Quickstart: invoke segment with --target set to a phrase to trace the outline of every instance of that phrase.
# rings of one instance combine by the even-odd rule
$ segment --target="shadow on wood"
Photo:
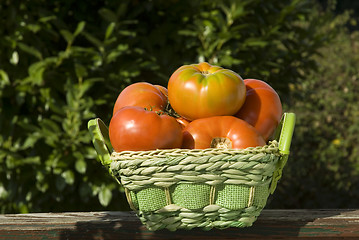
[[[48,213],[16,214],[10,214],[0,215],[0,239],[112,239],[228,239],[249,239],[253,238],[262,239],[294,239],[298,238],[315,239],[359,239],[359,210],[343,210],[339,209],[323,210],[279,210],[265,209],[252,227],[246,228],[230,228],[223,230],[216,230],[204,231],[200,229],[186,230],[180,230],[173,232],[166,230],[151,232],[144,227],[133,212],[90,212]]]
[[[91,221],[77,222],[76,229],[69,232],[65,231],[61,233],[61,239],[77,238],[82,236],[86,232],[88,239],[189,239],[230,239],[247,238],[274,239],[309,238],[339,239],[348,238],[359,238],[359,211],[355,210],[264,210],[261,215],[251,228],[230,228],[223,230],[213,229],[210,231],[204,231],[200,229],[170,231],[166,230],[162,230],[154,232],[147,230],[139,221],[133,212],[122,213],[120,219],[115,220],[113,215],[104,215],[101,221]]]

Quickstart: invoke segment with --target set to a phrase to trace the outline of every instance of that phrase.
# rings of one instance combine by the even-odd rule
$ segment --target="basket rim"
[[[155,157],[164,157],[184,155],[192,156],[196,156],[201,157],[199,156],[218,155],[228,155],[251,154],[266,153],[270,154],[283,155],[279,149],[279,144],[277,140],[272,140],[267,144],[263,146],[250,147],[243,149],[222,149],[218,148],[196,149],[183,149],[179,148],[173,149],[162,149],[143,151],[125,151],[117,152],[113,151],[110,157],[112,161],[116,161],[123,160],[127,158],[131,158],[136,157],[140,159],[142,158]]]

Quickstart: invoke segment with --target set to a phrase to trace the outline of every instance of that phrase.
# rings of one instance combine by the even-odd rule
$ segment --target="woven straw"
[[[278,142],[274,140],[262,147],[242,149],[216,149],[194,150],[179,149],[144,151],[134,151],[112,152],[110,170],[124,187],[129,204],[137,213],[141,221],[151,230],[157,230],[165,228],[170,230],[200,228],[207,230],[214,228],[243,227],[251,226],[266,204],[273,175],[281,164],[281,155],[278,148]]]

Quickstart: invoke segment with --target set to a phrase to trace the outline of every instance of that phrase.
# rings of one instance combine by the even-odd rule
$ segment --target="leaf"
[[[116,49],[113,50],[107,55],[106,60],[107,63],[110,63],[116,60],[119,56],[124,55],[129,48],[130,47],[126,44],[119,44]]]
[[[45,63],[44,61],[38,61],[40,62],[36,62],[30,65],[30,67],[28,69],[28,73],[30,76],[34,76],[38,74],[38,70],[39,71],[44,68],[46,64]]]
[[[51,16],[47,16],[39,18],[38,21],[44,23],[54,20],[55,20],[58,18],[54,15],[49,15]]]
[[[74,184],[75,180],[75,176],[73,172],[74,171],[68,170],[64,172],[61,175],[65,180],[66,183],[70,185]]]
[[[34,146],[41,137],[39,134],[34,133],[34,134],[29,135],[26,139],[22,146],[22,149],[33,148]]]
[[[126,30],[121,30],[117,32],[120,32],[118,33],[124,36],[126,36],[135,37],[136,35],[136,33],[132,31]]]
[[[8,75],[4,70],[0,69],[0,88],[6,87],[5,86],[10,84],[10,81]]]
[[[39,32],[41,30],[41,26],[37,24],[28,24],[27,27],[29,30],[35,33]]]
[[[86,67],[85,68],[82,64],[76,63],[75,64],[75,71],[77,78],[82,79],[82,78],[87,76],[88,74]]]
[[[41,160],[39,156],[35,156],[33,157],[29,157],[22,159],[18,162],[16,163],[19,167],[20,166],[24,164],[34,165],[38,165],[41,164]]]
[[[91,79],[87,79],[80,84],[79,85],[78,92],[77,96],[79,97],[77,98],[82,98],[85,93],[97,82],[102,81],[102,79],[100,78],[89,78]]]
[[[28,213],[29,213],[28,205],[24,204],[26,203],[20,202],[18,208],[19,206],[19,212],[23,214]]]
[[[105,19],[110,22],[117,22],[117,17],[115,13],[109,9],[105,8],[101,8],[99,11],[99,14]]]
[[[83,33],[86,39],[93,44],[101,51],[105,50],[104,49],[103,46],[103,43],[98,39],[92,35],[86,32]]]
[[[43,74],[45,70],[46,69],[42,67],[42,68],[37,69],[37,71],[32,71],[34,70],[29,69],[29,73],[31,70],[30,76],[24,79],[25,80],[21,83],[31,83],[31,85],[41,85],[43,82]],[[31,69],[31,66],[30,67]]]
[[[14,51],[12,54],[11,58],[10,59],[10,63],[14,65],[17,65],[19,61],[19,55],[17,51]]]
[[[197,36],[198,33],[195,31],[189,30],[183,29],[185,30],[179,30],[178,33],[179,35],[188,36],[194,37]]]
[[[59,31],[61,32],[60,33],[69,45],[70,44],[73,42],[74,38],[73,34],[67,30],[63,29]]]
[[[75,37],[79,35],[84,29],[86,24],[86,22],[82,21],[79,23],[78,23],[77,27],[73,35]]]
[[[4,187],[2,183],[0,183],[0,199],[2,199],[2,200],[7,198],[9,194],[5,187]]]
[[[99,193],[98,197],[101,205],[105,207],[109,204],[112,198],[112,193],[110,189],[104,186],[103,186],[100,192]]]
[[[112,34],[114,29],[116,25],[114,22],[111,22],[107,28],[106,30],[105,37],[106,40],[109,39]]]
[[[49,119],[45,118],[46,119],[43,119],[40,123],[42,127],[48,129],[49,132],[54,132],[52,133],[56,134],[60,133],[61,130],[60,127],[56,124],[57,123]]]
[[[268,45],[268,42],[256,39],[247,39],[243,44],[244,46],[257,47],[262,47],[262,48]]]
[[[77,159],[75,163],[75,167],[76,171],[82,174],[86,172],[87,164],[85,160],[84,159],[83,153],[79,152],[75,152],[74,151],[73,156]]]
[[[34,56],[40,60],[42,60],[42,55],[40,51],[35,48],[31,46],[26,45],[25,43],[19,42],[18,43],[19,48],[25,52]]]
[[[82,174],[86,173],[87,165],[86,161],[83,159],[78,159],[75,163],[75,167],[76,171]]]

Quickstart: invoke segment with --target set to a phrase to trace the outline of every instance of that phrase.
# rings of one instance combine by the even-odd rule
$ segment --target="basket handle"
[[[282,173],[283,169],[287,162],[290,151],[290,147],[293,135],[295,124],[296,117],[294,113],[284,113],[281,120],[280,124],[275,134],[275,140],[276,138],[279,142],[279,151],[281,155],[281,156],[278,162],[276,170],[273,175],[272,181],[270,186],[270,190],[271,194],[273,194],[276,188],[278,182],[282,176]]]
[[[112,146],[109,139],[108,128],[100,118],[95,118],[97,119],[93,119],[89,120],[88,125],[88,129],[90,133],[92,140],[93,144],[98,155],[102,165],[107,166],[111,163],[110,156],[110,154],[113,150]]]
[[[279,149],[281,154],[289,155],[291,142],[294,130],[295,122],[296,117],[294,113],[284,113],[282,117],[281,123],[279,128],[280,132],[279,137],[276,138],[279,142]]]

